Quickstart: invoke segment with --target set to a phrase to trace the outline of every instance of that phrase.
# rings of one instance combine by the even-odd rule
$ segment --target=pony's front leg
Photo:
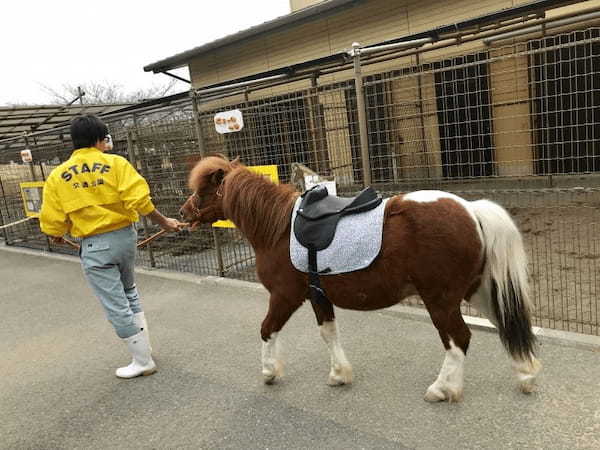
[[[330,355],[330,370],[328,380],[328,385],[335,386],[352,383],[352,368],[346,357],[340,342],[338,330],[336,324],[333,306],[331,303],[317,304],[311,302],[320,329],[320,333],[328,348]]]
[[[278,340],[278,334],[289,318],[298,308],[302,303],[302,301],[288,301],[285,297],[278,295],[272,293],[270,297],[268,314],[263,321],[261,328],[262,348],[262,373],[265,384],[272,384],[283,375],[283,362],[280,356],[280,346]]]
[[[262,373],[265,384],[273,384],[277,378],[281,378],[283,375],[283,363],[280,357],[280,346],[277,338],[278,332],[274,332],[267,338],[266,342],[263,337],[262,350]]]

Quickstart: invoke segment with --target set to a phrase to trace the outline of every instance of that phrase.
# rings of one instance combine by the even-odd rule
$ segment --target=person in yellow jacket
[[[75,150],[69,159],[54,169],[47,178],[44,188],[40,222],[41,231],[50,236],[54,243],[60,243],[65,234],[81,238],[80,256],[84,274],[103,307],[109,321],[113,326],[117,335],[125,341],[132,356],[132,363],[115,371],[119,378],[131,378],[156,372],[156,365],[152,358],[146,318],[141,306],[134,278],[134,269],[137,235],[132,223],[138,221],[138,214],[145,216],[165,230],[176,232],[185,225],[174,219],[165,217],[156,209],[151,200],[149,187],[146,181],[124,157],[105,153],[111,146],[107,126],[95,115],[78,116],[71,121],[70,132]]]

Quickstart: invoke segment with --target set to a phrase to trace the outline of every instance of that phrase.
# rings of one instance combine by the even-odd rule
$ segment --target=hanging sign
[[[240,131],[244,126],[242,114],[240,110],[235,109],[235,110],[226,111],[215,114],[214,119],[215,128],[218,133],[221,134],[231,133]]]
[[[24,205],[24,212],[27,217],[39,217],[42,203],[42,197],[44,182],[40,181],[36,182],[23,182],[19,184]]]
[[[26,163],[31,163],[32,161],[32,155],[31,150],[27,149],[23,149],[25,150],[21,150],[20,154],[23,162]]]

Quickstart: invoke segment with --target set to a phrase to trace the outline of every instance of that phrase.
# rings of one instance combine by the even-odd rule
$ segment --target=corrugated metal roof
[[[100,115],[123,109],[123,108],[132,105],[128,103],[124,104],[104,104],[98,105],[94,104],[74,105],[67,106],[63,105],[43,105],[0,107],[0,141],[21,136],[27,133],[42,131],[52,129],[59,125],[68,124],[73,117],[82,114],[96,114]]]
[[[352,7],[366,0],[328,0],[305,8],[239,32],[235,33],[214,41],[145,66],[144,71],[156,73],[184,66],[188,63],[190,59],[218,48],[244,40],[273,30],[323,17],[324,14],[344,8]]]

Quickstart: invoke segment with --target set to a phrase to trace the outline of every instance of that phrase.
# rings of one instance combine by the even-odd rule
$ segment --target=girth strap
[[[318,305],[326,305],[331,304],[324,291],[321,286],[317,264],[317,249],[312,245],[308,247],[308,262],[309,286],[312,303]]]

